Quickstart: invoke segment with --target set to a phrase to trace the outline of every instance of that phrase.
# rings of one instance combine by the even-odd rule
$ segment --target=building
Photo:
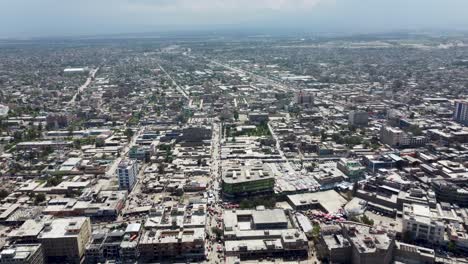
[[[119,163],[117,171],[118,175],[119,187],[120,190],[126,190],[131,191],[133,188],[137,180],[138,172],[138,165],[136,161],[134,160],[130,160],[126,159],[128,160],[123,160]]]
[[[380,139],[382,143],[387,144],[391,146],[397,146],[406,145],[406,135],[404,131],[398,128],[386,126],[382,126],[380,133]]]
[[[45,222],[42,230],[38,236],[39,241],[43,247],[45,257],[47,262],[70,263],[81,263],[82,260],[85,254],[86,245],[90,239],[91,235],[91,226],[90,219],[85,217],[77,217],[73,218],[66,218],[56,219]]]
[[[416,264],[431,264],[435,263],[436,258],[434,249],[426,248],[400,242],[396,241],[395,244],[394,260],[401,263]]]
[[[453,117],[455,121],[468,125],[468,100],[460,100],[455,102],[454,116]]]
[[[63,73],[67,75],[80,74],[85,74],[89,73],[90,69],[87,67],[73,67],[68,68],[65,68],[63,71]]]
[[[186,142],[193,142],[191,143],[197,142],[201,142],[205,140],[210,140],[212,136],[212,130],[210,126],[205,126],[202,125],[198,126],[193,126],[187,127],[183,129],[179,139]]]
[[[349,113],[348,120],[350,126],[359,127],[367,126],[369,121],[369,115],[367,112],[363,111],[352,111]]]
[[[392,263],[395,244],[394,234],[388,232],[384,229],[380,227],[372,227],[362,224],[348,222],[350,223],[343,223],[338,226],[328,226],[322,230],[317,246],[318,257],[331,263],[367,264],[380,263],[388,264]]]
[[[9,107],[5,105],[0,104],[0,117],[5,117],[7,116],[9,111]]]
[[[45,263],[44,260],[44,256],[41,244],[22,244],[18,245],[14,245],[3,249],[0,253],[0,264],[41,264]]]
[[[346,204],[346,200],[338,193],[334,190],[328,190],[326,191],[307,193],[293,194],[286,197],[288,202],[293,209],[303,211],[307,210],[312,209],[320,210],[329,213],[335,213],[339,211]]]
[[[133,263],[138,259],[138,252],[137,247],[141,229],[141,224],[129,224],[125,230],[120,229],[116,230],[100,229],[96,230],[93,234],[90,242],[86,247],[86,257],[85,259],[86,263],[103,263],[107,260],[116,260]]]
[[[94,192],[85,188],[82,195],[78,199],[72,198],[63,198],[49,199],[47,207],[43,210],[43,214],[56,216],[57,217],[65,217],[84,216],[89,217],[94,220],[115,220],[118,216],[125,204],[127,196],[127,191],[106,191]]]
[[[343,158],[341,158],[337,164],[337,168],[344,173],[348,177],[350,181],[354,181],[358,180],[363,177],[366,169],[359,161]]]
[[[229,198],[232,198],[248,196],[260,194],[271,194],[273,191],[275,180],[274,176],[268,166],[268,165],[261,162],[244,162],[238,161],[236,162],[231,162],[222,167],[224,168],[222,179],[222,190],[224,195]]]
[[[432,183],[432,187],[436,195],[437,200],[443,202],[454,203],[460,206],[464,207],[468,206],[468,189],[462,184],[457,184],[443,180],[433,180]]]
[[[341,182],[348,178],[347,177],[342,171],[337,168],[337,163],[333,162],[329,162],[331,163],[322,163],[317,166],[312,173],[313,176],[319,184],[323,187],[332,187]]]
[[[306,258],[308,254],[308,242],[305,234],[300,230],[292,226],[290,217],[281,209],[268,210],[260,206],[255,210],[225,210],[223,220],[225,244],[225,253],[227,257],[236,257],[242,260],[263,258],[264,257],[302,257]]]
[[[444,240],[445,228],[445,224],[441,221],[439,219],[437,212],[428,206],[417,204],[403,204],[403,234],[408,235],[417,240],[421,240],[437,244],[442,244]]]
[[[259,124],[268,122],[269,118],[269,114],[268,113],[258,112],[252,112],[248,114],[249,122],[253,124]]]
[[[388,126],[382,126],[380,132],[380,139],[382,143],[389,145],[393,147],[412,147],[423,146],[429,142],[428,138],[424,136],[416,136],[405,132],[399,128],[392,127]]]
[[[205,228],[181,228],[175,229],[166,229],[162,230],[158,229],[152,229],[144,231],[138,245],[140,256],[140,261],[146,263],[152,263],[164,260],[165,261],[173,260],[176,261],[202,261],[205,257]]]
[[[314,102],[314,97],[313,93],[308,92],[304,91],[301,90],[295,94],[295,103],[299,105],[312,106]]]
[[[149,162],[151,158],[152,152],[152,148],[149,146],[134,146],[129,150],[129,154],[128,154],[130,159],[137,160],[144,162]]]

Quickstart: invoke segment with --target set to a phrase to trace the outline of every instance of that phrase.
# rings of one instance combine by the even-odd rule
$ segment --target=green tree
[[[361,222],[367,225],[371,225],[370,226],[374,225],[374,221],[367,216],[368,215],[363,215],[361,218]]]
[[[452,253],[457,251],[457,246],[455,242],[454,241],[450,241],[447,245],[447,247],[448,251],[452,252]]]
[[[46,199],[46,198],[45,194],[41,193],[40,193],[36,195],[35,194],[34,203],[36,205],[37,205],[45,201]]]
[[[239,114],[237,110],[235,110],[233,114],[235,120],[238,121],[239,117]]]
[[[211,229],[212,233],[216,235],[217,239],[221,239],[220,238],[223,234],[223,230],[217,227],[212,227]]]
[[[160,174],[164,174],[165,172],[165,166],[162,162],[160,165],[159,163],[158,170],[159,175]]]
[[[127,138],[129,140],[133,137],[134,133],[132,129],[128,128],[124,131],[124,134]]]
[[[1,189],[0,192],[0,199],[3,199],[9,195],[9,192],[4,189]]]

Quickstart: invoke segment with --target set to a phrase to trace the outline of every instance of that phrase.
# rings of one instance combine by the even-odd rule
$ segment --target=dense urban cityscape
[[[332,36],[169,36],[161,37],[0,40],[0,263],[364,263],[468,263],[468,39],[467,35],[395,34],[386,35]]]

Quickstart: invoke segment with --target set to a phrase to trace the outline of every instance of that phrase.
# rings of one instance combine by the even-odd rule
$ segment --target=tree
[[[45,201],[46,199],[46,198],[45,194],[41,193],[40,193],[36,195],[34,199],[34,204],[38,205],[39,204]]]
[[[237,122],[239,118],[239,114],[237,110],[235,110],[233,114],[234,116],[234,118]]]
[[[4,189],[1,189],[0,192],[0,199],[3,199],[9,195],[9,192]]]
[[[311,237],[315,239],[319,238],[321,229],[319,224],[315,224],[314,223],[313,228],[310,232],[311,232]]]
[[[452,252],[456,252],[457,248],[457,246],[455,242],[454,241],[450,241],[447,245],[447,247],[448,251],[454,253]]]
[[[161,163],[160,165],[159,163],[158,170],[159,175],[160,174],[164,174],[165,172],[165,167],[163,163]]]
[[[212,227],[211,232],[212,230],[212,233],[216,235],[217,239],[218,239],[223,235],[223,231],[220,228],[216,227]]]
[[[354,182],[352,191],[352,195],[355,196],[359,188],[359,184],[356,182]]]
[[[371,225],[370,226],[374,225],[374,221],[367,216],[368,215],[363,215],[361,218],[361,222],[367,225]]]
[[[60,176],[56,176],[54,177],[53,177],[47,180],[46,187],[51,187],[56,186],[62,182],[62,178]]]
[[[127,138],[129,140],[133,137],[134,133],[132,129],[128,128],[124,131],[124,134]]]

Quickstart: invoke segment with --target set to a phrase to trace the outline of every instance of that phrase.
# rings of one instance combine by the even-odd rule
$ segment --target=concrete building
[[[304,193],[289,195],[286,197],[289,204],[294,210],[298,210],[302,211],[312,209],[320,210],[329,213],[335,213],[339,211],[346,204],[346,200],[338,193],[334,190],[328,190],[326,191],[317,192],[309,193]]]
[[[445,224],[441,221],[439,219],[437,212],[433,210],[428,206],[417,204],[403,204],[403,233],[410,235],[415,239],[422,240],[433,243],[438,244],[442,244],[444,240],[445,228]]]
[[[455,102],[454,117],[453,115],[454,120],[463,124],[468,124],[468,100],[460,100]]]
[[[358,160],[354,160],[343,158],[341,158],[337,164],[337,168],[344,173],[348,177],[350,181],[354,181],[358,180],[363,177],[366,169]]]
[[[397,262],[411,264],[430,264],[435,263],[436,258],[434,249],[427,248],[416,246],[417,245],[408,244],[396,241],[395,244],[394,260]]]
[[[268,165],[261,162],[242,162],[231,162],[224,166],[223,167],[224,169],[222,177],[222,190],[224,195],[229,198],[233,198],[261,194],[268,194],[273,193],[273,190],[275,182],[274,176],[268,166]]]
[[[387,144],[393,147],[410,147],[423,146],[429,142],[428,138],[424,136],[416,136],[409,134],[398,128],[387,126],[382,126],[380,132],[380,139],[382,143]]]
[[[379,263],[383,263],[387,264],[392,263],[395,241],[394,235],[389,233],[380,227],[372,227],[356,223],[344,223],[333,227],[324,228],[321,232],[320,238],[317,244],[318,255],[319,257],[332,263],[368,264]]]
[[[454,203],[460,206],[464,207],[468,206],[468,189],[462,184],[457,184],[443,180],[433,180],[432,183],[432,187],[435,193],[438,200],[443,202]]]
[[[382,143],[387,144],[391,146],[397,146],[406,145],[406,135],[404,131],[398,128],[386,126],[382,126],[380,133],[380,139]]]
[[[47,207],[43,210],[43,214],[52,215],[58,217],[65,217],[84,216],[89,217],[94,220],[98,219],[103,220],[115,220],[124,207],[128,191],[106,191],[94,192],[86,188],[78,199],[72,198],[65,198],[49,199]]]
[[[331,162],[327,163],[319,164],[312,174],[318,183],[324,187],[330,187],[347,179],[347,177],[342,171],[337,168],[337,163]]]
[[[349,113],[348,120],[350,126],[359,127],[363,127],[368,125],[369,119],[369,115],[367,112],[363,111],[352,111]]]
[[[118,173],[119,187],[120,190],[126,190],[131,191],[135,184],[137,180],[138,172],[138,165],[136,161],[134,160],[122,160],[118,166],[117,173]]]
[[[268,113],[258,112],[252,112],[248,114],[249,122],[255,124],[259,124],[263,123],[268,122],[269,118],[269,117]]]
[[[304,91],[301,90],[295,94],[295,103],[299,105],[304,105],[309,106],[313,105],[314,101],[314,96],[312,93]]]
[[[91,228],[90,219],[85,217],[77,217],[75,218],[68,218],[56,219],[44,223],[44,228],[38,236],[38,240],[42,244],[47,262],[58,262],[62,263],[66,262],[71,263],[81,263],[83,257],[85,253],[85,249],[91,235]]]
[[[177,229],[170,229],[160,230],[152,229],[144,231],[140,240],[138,247],[140,255],[140,261],[146,263],[150,263],[173,260],[176,261],[199,261],[205,259],[205,228],[181,228]]]
[[[116,230],[100,229],[95,231],[92,236],[91,242],[86,247],[86,263],[103,263],[107,260],[117,260],[127,262],[135,263],[138,257],[138,252],[137,248],[141,229],[141,224],[129,224],[125,230]]]
[[[225,253],[227,257],[236,257],[242,260],[263,258],[264,257],[306,257],[308,253],[308,242],[304,233],[298,229],[293,227],[289,216],[285,214],[284,210],[280,209],[267,210],[263,207],[259,207],[255,210],[226,210],[224,213],[224,222]]]
[[[0,117],[5,117],[7,116],[9,111],[9,107],[5,105],[0,104]]]
[[[3,249],[0,253],[0,264],[41,264],[45,263],[44,260],[44,256],[41,244],[22,244],[20,245],[14,245]]]

